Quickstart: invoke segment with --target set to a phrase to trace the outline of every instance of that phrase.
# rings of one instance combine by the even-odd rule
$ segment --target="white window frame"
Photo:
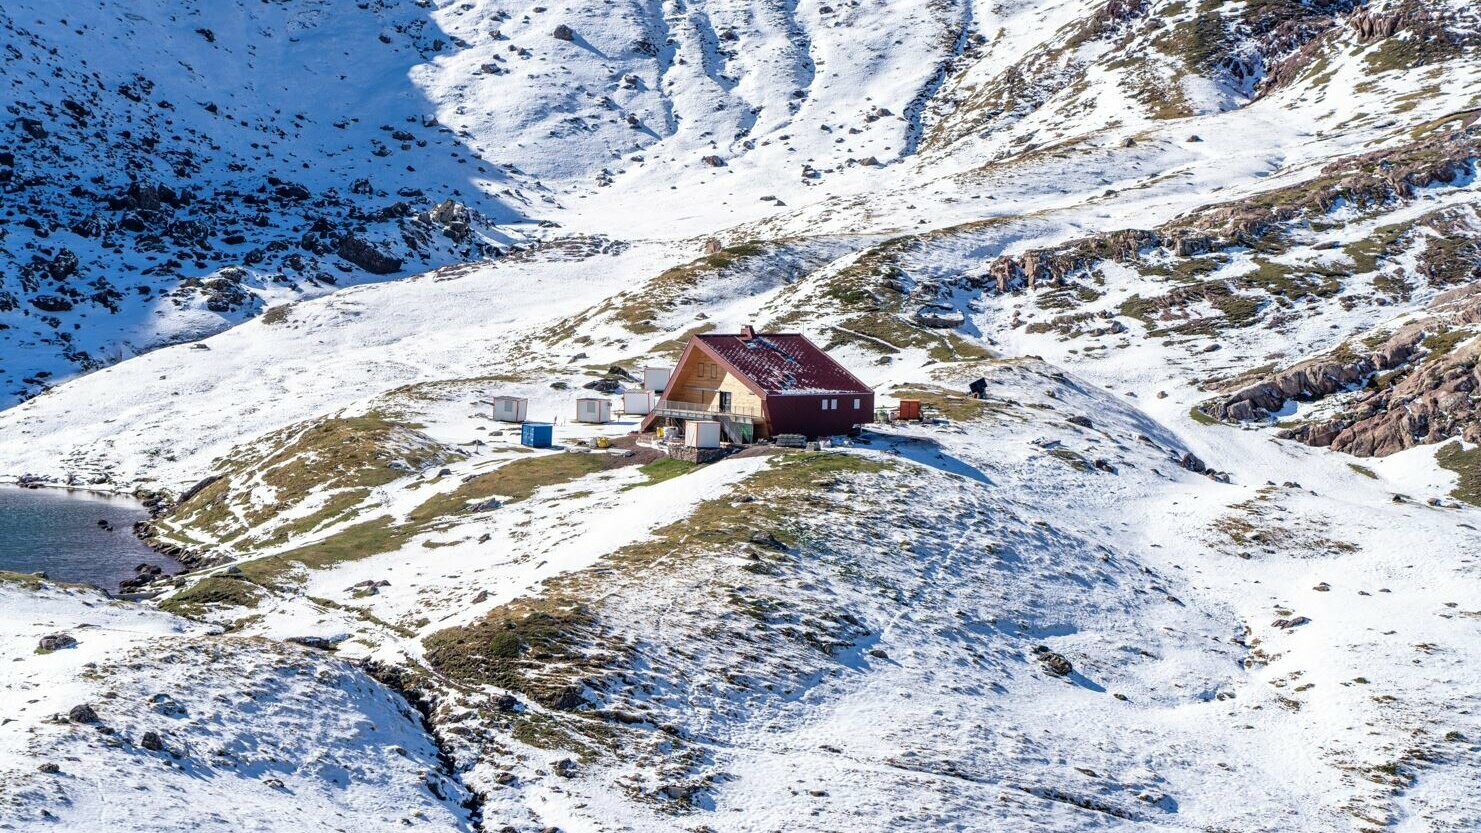
[[[856,397],[853,401],[853,409],[858,410],[861,406],[861,399]]]

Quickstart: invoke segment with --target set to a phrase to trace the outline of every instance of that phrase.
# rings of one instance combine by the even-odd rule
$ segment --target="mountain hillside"
[[[1,825],[30,830],[108,821],[118,829],[304,829],[559,831],[1469,831],[1481,827],[1481,635],[1475,598],[1481,532],[1481,12],[1465,0],[861,0],[518,5],[504,0],[272,0],[75,6],[17,0],[0,9],[7,117],[0,126],[0,481],[131,493],[152,510],[139,534],[183,563],[179,576],[142,576],[136,601],[0,571],[17,691],[36,697],[0,727]],[[573,423],[575,397],[632,390],[644,365],[672,365],[691,335],[743,328],[804,333],[871,387],[882,410],[918,399],[924,419],[875,422],[806,450],[758,444],[705,466],[663,456],[625,412],[602,426]],[[527,397],[531,419],[554,422],[555,448],[531,450],[484,403],[497,394]],[[65,628],[80,646],[33,651],[38,639]],[[97,722],[68,717],[73,700],[93,705]],[[152,708],[163,693],[186,713]]]

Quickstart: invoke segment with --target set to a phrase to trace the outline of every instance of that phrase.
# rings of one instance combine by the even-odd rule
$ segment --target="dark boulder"
[[[67,633],[56,633],[48,635],[42,637],[39,642],[39,649],[45,651],[55,651],[75,647],[78,643],[76,639],[71,635]]]
[[[38,295],[28,299],[33,307],[45,312],[62,312],[73,309],[73,303],[65,298],[54,295]]]
[[[1062,655],[1049,650],[1046,646],[1041,645],[1034,649],[1038,659],[1049,674],[1056,676],[1066,676],[1074,672],[1073,666],[1069,660]]]
[[[381,275],[392,274],[402,269],[403,261],[382,252],[374,245],[359,237],[347,236],[340,241],[336,253],[345,260],[372,274]]]
[[[99,716],[90,704],[80,704],[71,708],[68,713],[69,720],[76,723],[91,724],[99,723]]]

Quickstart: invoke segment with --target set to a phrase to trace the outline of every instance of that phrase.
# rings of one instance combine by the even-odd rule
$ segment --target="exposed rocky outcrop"
[[[1406,325],[1370,351],[1358,352],[1346,347],[1268,375],[1242,387],[1227,396],[1200,406],[1205,414],[1226,421],[1268,420],[1289,401],[1312,401],[1348,391],[1355,395],[1335,416],[1284,430],[1280,436],[1361,456],[1385,456],[1422,444],[1433,444],[1457,437],[1473,442],[1481,441],[1481,332],[1474,325],[1481,323],[1481,286],[1471,285],[1441,295],[1432,306],[1433,316]]]
[[[1392,38],[1401,38],[1406,42],[1404,50],[1419,59],[1441,57],[1481,43],[1481,32],[1462,24],[1444,4],[1420,0],[1389,0],[1370,4],[1352,3],[1357,6],[1347,18],[1347,24],[1360,44],[1369,44]]]
[[[1356,35],[1360,43],[1369,43],[1377,40],[1394,36],[1405,23],[1406,14],[1404,10],[1380,11],[1364,8],[1359,8],[1352,13],[1348,20],[1348,26]]]
[[[347,236],[340,241],[336,251],[339,256],[372,274],[383,275],[394,273],[400,270],[403,264],[403,260],[387,254],[370,242],[358,236]]]
[[[993,258],[973,283],[998,291],[1063,285],[1070,276],[1089,273],[1103,261],[1132,265],[1157,253],[1184,259],[1234,247],[1249,247],[1285,233],[1291,226],[1341,206],[1368,209],[1414,199],[1419,189],[1441,183],[1458,182],[1474,173],[1476,157],[1481,156],[1481,131],[1474,125],[1481,112],[1461,116],[1456,130],[1396,147],[1349,157],[1327,165],[1313,181],[1229,203],[1206,206],[1159,228],[1119,230],[1079,239],[1057,246]]]
[[[1481,442],[1481,371],[1477,367],[1481,354],[1481,339],[1472,336],[1471,341],[1440,360],[1420,364],[1392,383],[1360,397],[1337,418],[1284,431],[1282,436],[1360,456],[1385,456],[1419,445],[1432,444],[1459,437],[1469,442]]]

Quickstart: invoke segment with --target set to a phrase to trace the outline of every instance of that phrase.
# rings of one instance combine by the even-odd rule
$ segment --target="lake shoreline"
[[[78,485],[47,482],[37,478],[21,477],[0,483],[0,502],[4,501],[4,492],[55,495],[70,498],[96,499],[103,514],[116,514],[127,504],[128,518],[88,519],[91,523],[84,523],[75,518],[68,520],[80,526],[69,531],[76,535],[84,528],[87,532],[119,533],[126,536],[138,549],[132,553],[118,552],[109,557],[135,562],[131,573],[120,569],[110,571],[107,580],[60,574],[68,571],[65,567],[44,567],[40,569],[27,569],[24,564],[0,563],[0,569],[23,575],[33,575],[50,580],[93,587],[111,598],[137,601],[159,595],[166,588],[147,589],[163,579],[173,579],[193,572],[200,567],[189,553],[173,545],[162,545],[150,538],[151,520],[162,511],[158,499],[146,502],[138,496],[99,484]],[[46,547],[45,536],[57,530],[49,528],[41,532],[42,541],[35,546]],[[16,557],[17,545],[12,544],[10,557]],[[5,541],[0,538],[0,554],[5,552]],[[93,544],[107,550],[106,541]]]

